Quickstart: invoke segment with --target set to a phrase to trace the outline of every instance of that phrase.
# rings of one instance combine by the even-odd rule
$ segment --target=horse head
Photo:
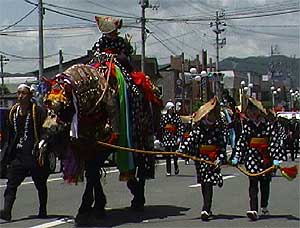
[[[59,74],[52,79],[43,79],[44,87],[46,88],[43,101],[48,110],[48,114],[43,126],[46,129],[51,133],[57,133],[65,129],[65,128],[72,120],[73,114],[74,116],[75,111],[73,103],[72,90],[72,84],[70,80],[67,76],[63,74]]]

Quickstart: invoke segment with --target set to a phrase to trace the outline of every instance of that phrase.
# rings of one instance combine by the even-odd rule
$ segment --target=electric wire
[[[19,23],[23,21],[25,19],[32,13],[37,9],[37,6],[35,7],[26,14],[21,18],[12,24],[2,29],[0,29],[0,32],[4,31],[11,28],[15,26]]]
[[[98,6],[102,8],[107,9],[111,11],[120,13],[124,15],[130,15],[134,17],[139,17],[136,15],[132,14],[128,12],[125,12],[118,10],[117,9],[108,7],[99,3],[96,3],[90,0],[86,0],[86,2],[90,3],[90,4]]]
[[[12,57],[20,59],[25,59],[30,60],[39,59],[39,57],[34,57],[22,56],[14,54],[11,54],[6,52],[0,51],[0,55],[1,54]],[[50,58],[54,56],[56,56],[59,54],[57,53],[53,54],[52,54],[44,56],[44,58]]]

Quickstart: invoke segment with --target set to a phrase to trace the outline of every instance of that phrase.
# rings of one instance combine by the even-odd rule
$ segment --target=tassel
[[[288,167],[280,167],[280,169],[282,176],[283,176],[289,180],[291,181],[292,180],[296,178],[298,170],[297,171],[297,166],[295,165],[296,166]]]

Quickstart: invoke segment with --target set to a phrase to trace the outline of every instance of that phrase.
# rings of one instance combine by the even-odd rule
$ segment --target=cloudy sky
[[[221,38],[226,38],[226,44],[220,51],[220,60],[230,56],[242,57],[255,56],[269,56],[271,52],[271,46],[276,46],[278,53],[288,56],[300,57],[300,0],[149,0],[151,4],[158,7],[154,9],[146,9],[148,36],[146,43],[146,55],[157,58],[160,64],[168,63],[171,55],[179,55],[184,52],[186,58],[193,58],[204,49],[208,49],[208,55],[214,59],[216,55],[214,26],[210,28],[210,22],[214,22],[216,11],[224,13],[225,31],[221,33]],[[94,15],[109,15],[121,17],[124,21],[124,27],[121,31],[121,35],[128,33],[132,35],[132,44],[140,54],[141,40],[139,18],[141,14],[141,8],[138,0],[43,0],[45,9],[44,22],[44,45],[45,67],[53,65],[58,63],[58,49],[62,49],[65,61],[82,56],[91,48],[101,35],[94,21]],[[4,71],[11,73],[17,72],[21,73],[38,70],[38,11],[35,5],[39,0],[0,0],[0,53],[10,60],[4,66]]]

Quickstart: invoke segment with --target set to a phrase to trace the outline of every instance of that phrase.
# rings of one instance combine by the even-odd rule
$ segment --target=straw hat
[[[95,16],[95,19],[97,23],[99,29],[103,34],[107,34],[113,32],[113,31],[121,28],[122,26],[122,19],[113,18],[108,16],[103,17],[101,16]]]
[[[252,104],[259,110],[266,115],[267,115],[267,113],[266,109],[265,109],[260,101],[252,97],[248,96],[248,103],[246,109],[246,111],[249,105],[249,102],[251,102],[251,104]]]
[[[198,122],[199,121],[206,115],[215,108],[218,102],[218,100],[216,96],[213,97],[213,98],[199,108],[194,114],[194,122]]]
[[[182,122],[185,123],[189,123],[193,120],[193,116],[191,115],[187,116],[180,116]]]

